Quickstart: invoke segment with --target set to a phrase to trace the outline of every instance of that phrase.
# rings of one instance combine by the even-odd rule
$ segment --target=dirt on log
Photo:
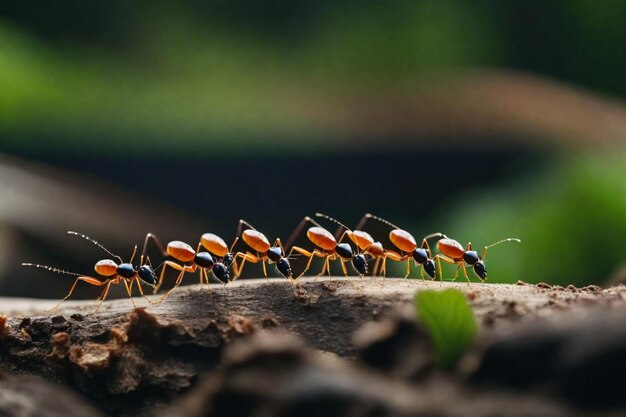
[[[68,301],[52,314],[45,312],[54,302],[39,300],[0,299],[0,336],[0,374],[36,374],[50,381],[66,385],[80,392],[105,413],[119,415],[147,415],[194,387],[199,376],[214,371],[221,362],[224,349],[231,341],[261,332],[265,338],[294,351],[299,349],[283,338],[282,332],[295,335],[314,350],[357,359],[361,366],[414,383],[429,374],[432,355],[424,343],[427,338],[414,322],[413,298],[416,291],[424,289],[456,288],[466,293],[481,326],[481,335],[473,351],[468,354],[451,386],[458,387],[466,381],[531,389],[556,376],[561,378],[573,369],[552,369],[544,362],[529,379],[509,381],[500,370],[522,375],[508,359],[531,366],[533,361],[522,362],[522,358],[537,358],[536,352],[557,355],[579,329],[571,323],[583,323],[590,330],[608,322],[613,330],[623,325],[626,286],[604,289],[594,286],[582,288],[522,284],[518,285],[449,283],[395,279],[334,279],[330,280],[302,279],[295,287],[283,280],[242,280],[227,286],[188,286],[177,289],[163,304],[149,304],[140,297],[134,301],[139,308],[133,309],[128,299],[108,301],[94,314],[96,301]],[[614,355],[623,353],[612,348],[625,340],[620,332],[612,331],[617,339],[601,348]],[[576,386],[570,390],[555,388],[557,401],[566,401],[581,388]],[[573,347],[572,358],[596,357],[597,349],[582,354]],[[313,367],[321,372],[328,366],[314,359]],[[601,315],[602,319],[589,323],[588,315]],[[611,310],[619,311],[616,317],[604,320]],[[376,361],[381,353],[390,359],[382,363]],[[282,333],[263,333],[262,329],[274,329]],[[526,351],[510,347],[511,343],[525,347]],[[209,394],[197,388],[205,400]],[[559,406],[549,403],[546,409]]]

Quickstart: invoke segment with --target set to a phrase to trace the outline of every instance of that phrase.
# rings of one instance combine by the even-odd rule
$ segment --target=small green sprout
[[[438,364],[445,369],[453,368],[461,356],[472,342],[477,332],[477,325],[473,312],[463,292],[452,289],[441,291],[432,290],[418,291],[415,298],[418,320],[429,332],[435,349]]]

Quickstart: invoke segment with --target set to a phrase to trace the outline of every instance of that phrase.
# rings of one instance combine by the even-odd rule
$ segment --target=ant
[[[338,243],[342,242],[345,236],[346,236],[354,243],[361,253],[365,254],[377,259],[373,271],[374,274],[378,267],[380,261],[384,255],[385,251],[381,243],[377,241],[374,241],[373,237],[367,232],[360,230],[352,230],[342,223],[335,219],[327,215],[318,212],[315,216],[324,218],[339,225],[339,229],[334,236]],[[365,273],[367,273],[367,265],[365,265]],[[344,232],[339,234],[343,228]],[[358,263],[361,258],[359,257],[357,261]]]
[[[154,291],[156,293],[162,285],[165,272],[168,266],[180,272],[173,287],[160,299],[162,301],[181,284],[185,273],[193,273],[200,269],[200,284],[209,283],[209,272],[210,270],[217,279],[225,284],[229,282],[228,266],[223,262],[216,262],[210,252],[200,251],[203,242],[199,242],[196,250],[186,243],[181,241],[170,241],[165,248],[155,234],[149,233],[146,238],[153,240],[164,256],[168,256],[184,264],[182,265],[170,260],[164,261],[157,285]]]
[[[400,253],[390,250],[385,250],[381,271],[385,276],[387,257],[395,261],[401,262],[406,260],[406,279],[410,274],[410,259],[414,260],[415,265],[420,265],[420,275],[423,280],[425,271],[431,279],[436,279],[436,272],[435,259],[444,258],[442,255],[436,255],[432,258],[432,252],[427,240],[437,237],[446,237],[441,233],[433,233],[424,237],[420,247],[418,247],[415,238],[408,232],[402,229],[390,222],[382,218],[366,213],[360,222],[359,227],[363,226],[367,220],[371,218],[390,226],[394,229],[389,233],[389,238],[392,244],[400,250]],[[451,262],[452,259],[445,258]],[[440,280],[442,280],[441,273]]]
[[[293,246],[290,251],[288,258],[295,251],[309,258],[308,262],[304,270],[297,278],[301,277],[310,267],[315,256],[326,259],[320,275],[323,275],[327,270],[330,275],[330,260],[340,260],[340,264],[344,274],[347,278],[348,273],[343,261],[350,261],[361,277],[367,273],[367,261],[364,255],[361,253],[354,254],[351,246],[347,243],[339,243],[331,233],[307,215],[296,228],[292,234],[286,246],[289,247],[293,242],[304,226],[308,221],[314,225],[307,230],[307,236],[310,241],[320,249],[315,249],[311,252],[297,246]]]
[[[237,237],[241,236],[244,241],[248,246],[256,251],[256,255],[249,252],[244,253],[240,252],[236,254],[233,261],[235,265],[236,279],[238,278],[242,271],[246,261],[253,263],[262,262],[264,276],[268,279],[266,264],[267,259],[271,263],[275,263],[278,270],[285,278],[292,278],[292,270],[288,259],[283,256],[285,252],[282,243],[278,237],[271,247],[266,235],[258,231],[249,223],[240,218],[237,232]],[[242,259],[237,269],[236,260],[239,256]],[[249,228],[242,231],[244,225]]]
[[[453,280],[457,279],[459,271],[462,268],[464,275],[468,282],[471,282],[466,271],[466,264],[473,267],[474,274],[480,279],[481,283],[485,281],[487,277],[487,270],[484,261],[488,249],[496,245],[507,242],[516,242],[521,243],[521,240],[516,238],[509,238],[501,240],[484,247],[481,257],[476,250],[472,250],[471,242],[467,244],[465,250],[462,245],[457,241],[444,236],[444,238],[438,241],[437,246],[439,251],[446,256],[439,257],[444,261],[451,264],[459,264],[456,269]],[[441,273],[441,265],[439,261],[438,267]]]
[[[381,242],[377,241],[374,241],[373,237],[366,231],[360,230],[367,220],[367,215],[364,215],[353,231],[348,230],[346,234],[362,251],[376,260],[376,261],[372,270],[372,275],[375,276],[379,275],[381,263],[384,259],[385,251]],[[337,238],[341,230],[341,228],[336,232],[335,237]]]
[[[77,232],[67,231],[68,234],[80,237],[89,241],[117,260],[105,259],[98,261],[94,267],[95,271],[100,277],[87,276],[50,266],[28,263],[22,263],[23,266],[33,267],[43,269],[61,274],[69,275],[77,277],[67,295],[53,307],[48,311],[54,311],[73,294],[78,282],[83,281],[90,285],[101,287],[105,287],[102,292],[99,298],[100,301],[94,313],[98,311],[100,307],[107,297],[111,286],[123,283],[134,308],[135,306],[132,296],[132,286],[136,282],[140,293],[150,304],[151,302],[144,294],[141,284],[142,281],[152,287],[156,285],[157,280],[149,258],[150,257],[146,257],[147,264],[143,262],[146,251],[146,247],[148,236],[146,238],[138,267],[132,263],[137,251],[137,245],[135,245],[129,262],[124,262],[120,256],[114,254],[93,238]]]
[[[208,252],[223,260],[221,261],[228,269],[232,265],[235,257],[233,249],[240,238],[236,237],[229,248],[223,239],[215,234],[211,233],[205,233],[201,236],[200,243]],[[235,270],[236,275],[238,275],[236,268]]]

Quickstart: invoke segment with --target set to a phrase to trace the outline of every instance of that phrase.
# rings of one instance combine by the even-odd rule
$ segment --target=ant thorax
[[[477,252],[473,250],[468,250],[470,251],[465,251],[463,255],[463,260],[469,265],[474,265],[478,262],[479,262],[480,258]]]
[[[335,251],[339,256],[345,259],[350,259],[354,258],[353,251],[350,245],[346,243],[341,243],[336,246]]]

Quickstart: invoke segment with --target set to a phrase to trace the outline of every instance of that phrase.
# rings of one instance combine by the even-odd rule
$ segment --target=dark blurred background
[[[148,230],[160,234],[164,240],[183,239],[194,245],[201,233],[211,230],[231,242],[240,216],[269,236],[286,238],[305,214],[323,211],[353,226],[369,210],[420,236],[437,230],[479,247],[505,237],[521,237],[523,244],[494,247],[488,258],[490,280],[588,284],[620,281],[626,258],[626,105],[626,2],[621,0],[445,1],[350,1],[289,2],[280,0],[242,1],[4,1],[0,10],[0,295],[61,297],[71,282],[65,277],[18,267],[21,261],[48,263],[87,273],[103,255],[87,243],[65,235],[67,229],[92,235],[126,258]],[[385,243],[388,228],[372,222],[366,228]],[[260,267],[250,266],[246,275],[260,275]]]

